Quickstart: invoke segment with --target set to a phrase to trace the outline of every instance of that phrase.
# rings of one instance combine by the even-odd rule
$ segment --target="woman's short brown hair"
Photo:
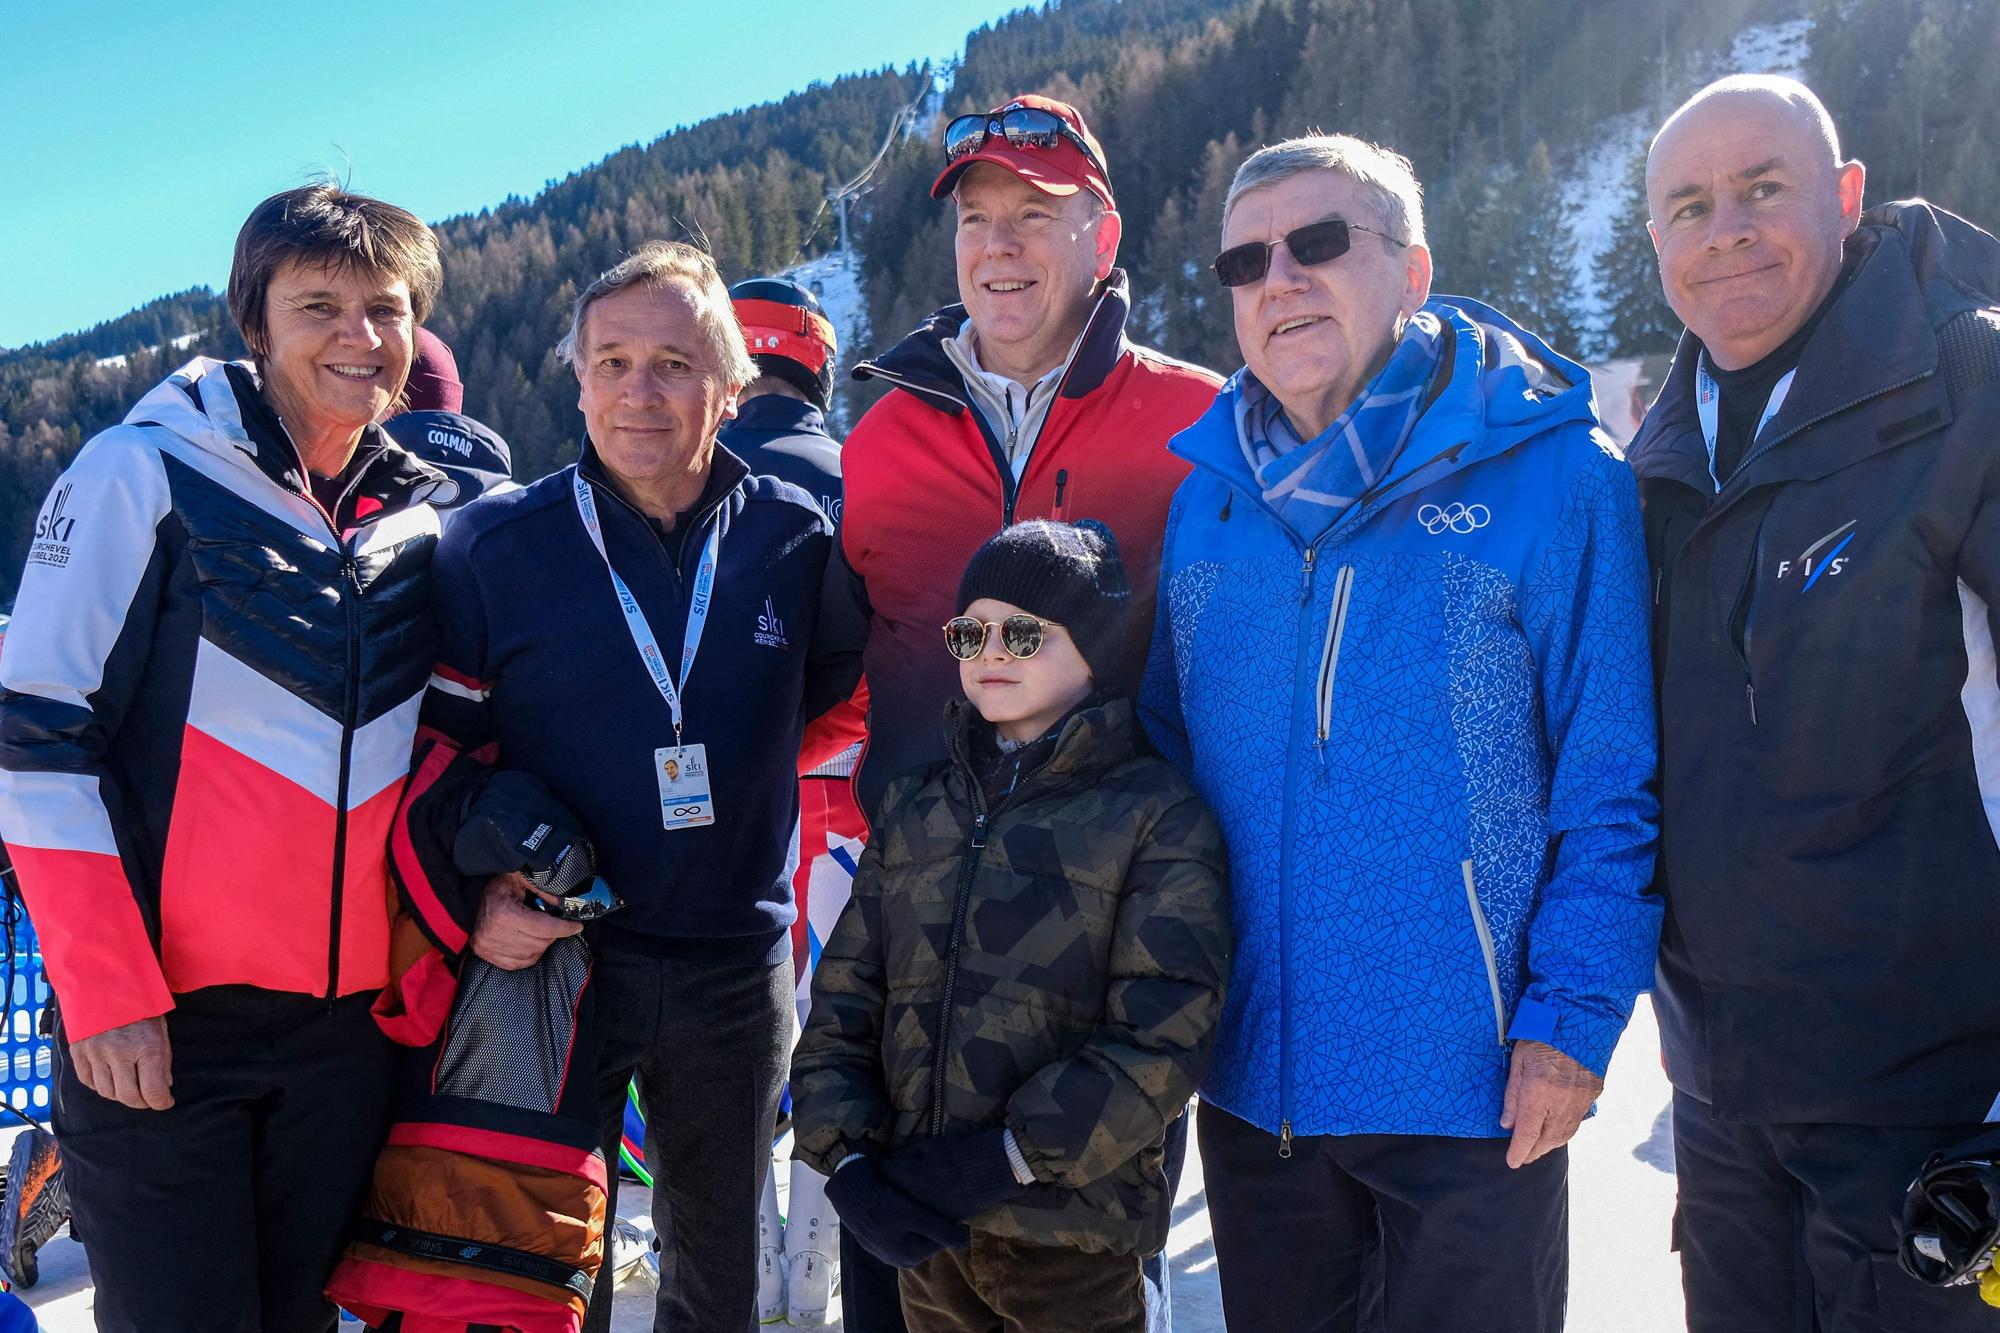
[[[228,307],[248,347],[263,355],[267,292],[272,278],[287,259],[311,266],[354,267],[407,283],[415,324],[422,325],[433,308],[443,282],[438,243],[430,228],[409,211],[370,197],[350,193],[327,181],[271,195],[254,209],[238,234],[227,292]]]

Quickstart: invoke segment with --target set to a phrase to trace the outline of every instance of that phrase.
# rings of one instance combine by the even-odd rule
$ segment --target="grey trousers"
[[[595,983],[606,1035],[599,1066],[606,1160],[612,1167],[611,1213],[615,1216],[618,1155],[627,1085],[636,1075],[647,1128],[646,1154],[655,1180],[651,1214],[661,1242],[661,1278],[653,1326],[655,1333],[708,1333],[756,1329],[757,1219],[792,1035],[794,996],[790,959],[773,966],[726,966],[600,950]],[[613,1291],[607,1268],[597,1285],[583,1327],[584,1333],[608,1333]]]

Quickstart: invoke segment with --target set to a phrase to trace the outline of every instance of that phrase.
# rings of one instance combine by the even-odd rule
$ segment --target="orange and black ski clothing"
[[[1139,660],[1150,633],[1158,559],[1171,497],[1190,466],[1167,452],[1166,442],[1208,408],[1221,381],[1213,373],[1139,346],[1125,336],[1129,305],[1125,275],[1115,270],[1104,285],[1035,438],[1017,480],[1009,451],[973,404],[963,376],[944,348],[968,319],[962,305],[944,307],[889,352],[858,365],[853,375],[894,386],[857,423],[841,451],[845,497],[839,543],[856,612],[871,622],[864,663],[871,696],[870,739],[856,782],[862,808],[872,814],[888,781],[944,759],[935,719],[958,690],[956,665],[941,646],[940,628],[953,614],[957,575],[984,540],[1020,519],[1103,521],[1117,537],[1134,591],[1130,680],[1105,683],[1120,690],[1136,685]]]
[[[328,1295],[375,1326],[401,1314],[404,1333],[458,1333],[467,1322],[527,1333],[576,1333],[603,1258],[610,1168],[601,1149],[596,1068],[602,1037],[595,995],[593,950],[581,935],[558,939],[531,968],[505,972],[470,951],[485,877],[463,873],[466,830],[485,796],[509,779],[532,796],[524,820],[535,842],[581,841],[576,820],[532,778],[491,768],[492,750],[463,754],[436,732],[424,733],[392,840],[394,874],[403,899],[393,938],[392,981],[374,1010],[383,1031],[414,1050],[405,1061],[401,1095],[345,1256],[328,1283]]]

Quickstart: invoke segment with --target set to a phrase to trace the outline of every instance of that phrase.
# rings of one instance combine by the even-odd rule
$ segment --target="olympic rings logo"
[[[1448,530],[1455,533],[1468,534],[1489,525],[1492,518],[1491,512],[1485,505],[1476,503],[1469,506],[1456,502],[1443,507],[1433,504],[1424,504],[1417,512],[1416,519],[1430,534],[1439,535]]]

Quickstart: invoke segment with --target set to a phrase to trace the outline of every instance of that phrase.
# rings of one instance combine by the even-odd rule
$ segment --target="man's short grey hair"
[[[709,343],[717,372],[725,382],[740,388],[758,379],[758,370],[749,353],[725,284],[711,256],[699,247],[682,242],[648,241],[581,291],[573,304],[571,327],[555,347],[558,359],[576,368],[580,361],[582,336],[588,311],[597,301],[638,284],[655,288],[682,281],[695,290],[698,324]]]
[[[1270,145],[1253,154],[1237,170],[1228,191],[1223,210],[1223,225],[1242,195],[1312,171],[1331,170],[1347,177],[1361,187],[1383,230],[1405,245],[1427,245],[1421,188],[1409,159],[1394,151],[1349,135],[1311,134]]]

